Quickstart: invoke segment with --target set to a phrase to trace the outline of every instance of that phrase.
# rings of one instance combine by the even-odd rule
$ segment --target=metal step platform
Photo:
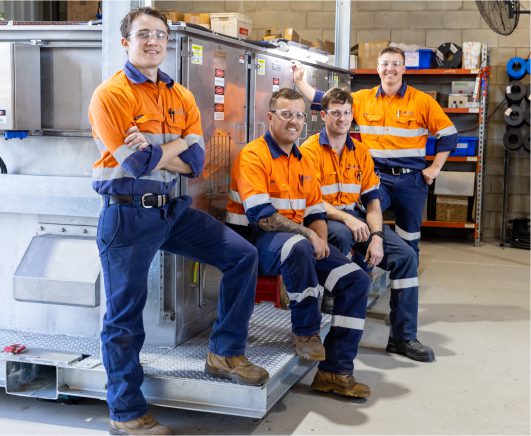
[[[251,321],[246,355],[255,363],[266,368],[270,374],[270,378],[266,384],[259,387],[242,385],[231,381],[208,376],[204,372],[210,329],[173,348],[167,347],[145,346],[139,356],[146,375],[142,389],[148,403],[161,406],[257,418],[262,418],[279,399],[317,363],[300,359],[295,355],[291,343],[291,326],[290,311],[276,309],[270,302],[256,305]],[[61,335],[49,335],[6,330],[0,330],[0,345],[19,343],[26,345],[26,350],[20,354],[0,353],[0,386],[5,387],[7,394],[39,398],[56,399],[63,395],[93,398],[104,400],[106,396],[106,374],[100,360],[99,338],[76,337]],[[323,314],[321,333],[323,338],[329,330],[331,317]]]

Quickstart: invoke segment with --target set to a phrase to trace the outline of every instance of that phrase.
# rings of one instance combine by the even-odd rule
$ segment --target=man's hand
[[[364,260],[368,267],[372,268],[375,266],[379,265],[384,255],[383,244],[383,239],[375,234],[372,239],[367,248],[366,255]]]
[[[367,241],[370,235],[370,231],[368,225],[364,222],[348,214],[345,218],[344,223],[347,227],[352,233],[354,242],[363,242]]]
[[[127,147],[132,149],[136,151],[144,149],[150,145],[145,135],[140,132],[137,126],[132,126],[124,133],[127,135],[124,142]]]
[[[313,230],[309,239],[312,244],[314,248],[314,252],[316,260],[320,260],[325,258],[329,256],[330,252],[330,247],[329,249],[328,243],[321,238]]]
[[[304,67],[299,61],[292,60],[292,65],[293,79],[296,84],[303,81],[304,79],[305,68]]]
[[[422,174],[426,183],[429,185],[431,185],[439,174],[440,172],[440,168],[437,168],[432,165],[422,170]]]

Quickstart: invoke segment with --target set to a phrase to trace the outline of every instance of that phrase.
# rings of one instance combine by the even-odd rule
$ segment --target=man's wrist
[[[380,237],[383,242],[384,237],[384,233],[381,229],[380,231],[375,231],[370,233],[370,237],[369,238],[372,242],[373,237],[376,236]]]

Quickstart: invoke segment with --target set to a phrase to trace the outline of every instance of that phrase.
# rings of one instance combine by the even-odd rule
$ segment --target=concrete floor
[[[383,319],[387,309],[386,298],[381,299],[369,315],[355,370],[356,377],[371,386],[372,396],[368,401],[352,401],[313,393],[309,389],[315,370],[302,380],[261,420],[179,410],[154,408],[153,412],[162,422],[172,425],[179,434],[368,434],[530,434],[530,267],[528,251],[500,247],[485,243],[479,249],[468,243],[430,242],[422,242],[421,249],[419,339],[434,348],[437,359],[434,363],[417,363],[404,357],[385,353],[388,331]],[[0,392],[0,434],[105,434],[108,426],[107,408],[104,402],[84,399],[77,404],[61,404],[5,395],[3,388]]]

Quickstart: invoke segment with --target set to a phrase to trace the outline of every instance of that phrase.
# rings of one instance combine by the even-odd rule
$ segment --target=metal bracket
[[[97,233],[97,227],[94,226],[80,225],[62,224],[50,223],[37,223],[37,235],[49,234],[54,235],[63,235],[83,237],[96,237]]]
[[[181,49],[180,56],[184,58],[188,58],[193,56],[193,51],[191,50],[182,50]]]
[[[259,67],[260,66],[256,63],[248,63],[247,66],[248,69],[253,70],[257,70]]]

